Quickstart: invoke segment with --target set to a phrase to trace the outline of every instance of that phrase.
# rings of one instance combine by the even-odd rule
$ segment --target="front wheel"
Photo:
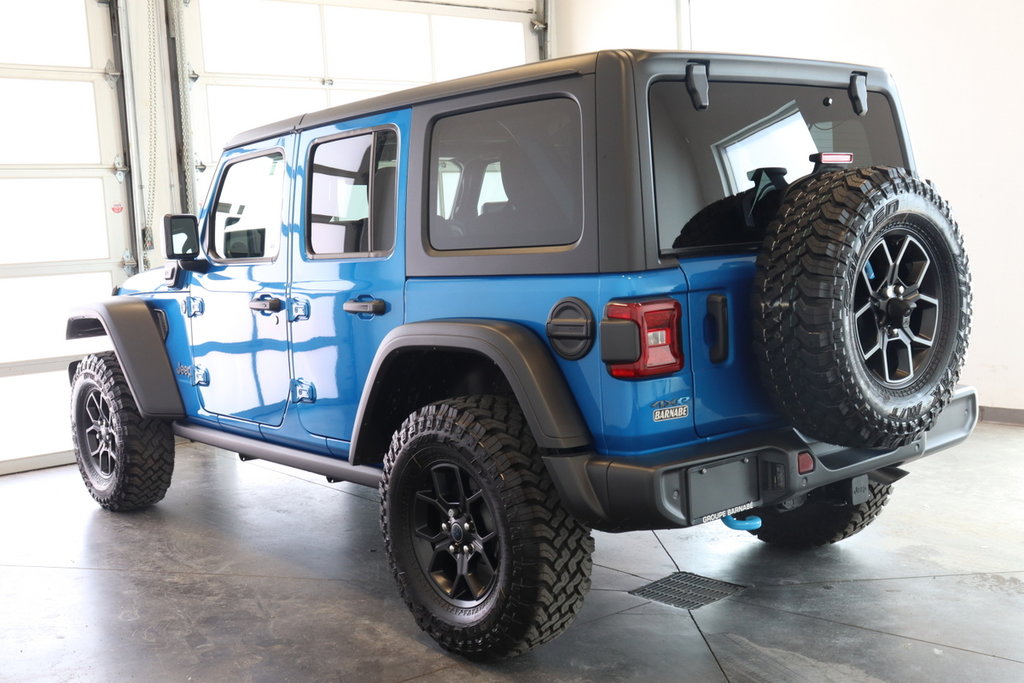
[[[72,433],[77,463],[86,486],[92,496],[102,507],[114,511],[127,511],[140,509],[156,503],[164,497],[172,479],[174,456],[174,440],[169,422],[145,418],[140,414],[118,361],[113,353],[105,352],[86,357],[79,365],[73,378],[71,403]]]
[[[444,648],[475,660],[520,654],[559,635],[574,620],[590,584],[592,541],[589,530],[564,511],[519,407],[510,399],[492,396],[475,396],[447,400],[429,405],[411,414],[395,435],[386,458],[381,488],[381,522],[390,562],[402,596],[420,626]]]

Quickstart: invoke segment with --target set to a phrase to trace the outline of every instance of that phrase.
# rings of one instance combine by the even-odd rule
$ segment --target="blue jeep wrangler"
[[[975,392],[956,385],[968,342],[971,302],[967,256],[947,204],[917,176],[896,92],[886,71],[861,66],[723,55],[608,50],[441,83],[301,116],[241,134],[227,146],[202,215],[165,217],[166,268],[133,277],[109,299],[71,313],[68,338],[108,334],[115,351],[90,356],[71,367],[73,432],[80,471],[91,494],[105,509],[132,510],[159,502],[171,482],[175,435],[349,482],[380,487],[382,532],[398,588],[419,624],[444,647],[473,659],[517,654],[557,636],[573,621],[591,581],[592,528],[613,531],[686,527],[721,519],[775,545],[806,547],[839,541],[865,528],[885,504],[903,464],[964,440],[978,419]]]

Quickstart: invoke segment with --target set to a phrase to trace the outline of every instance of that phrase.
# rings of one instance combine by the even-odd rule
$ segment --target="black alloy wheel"
[[[453,462],[442,459],[421,472],[415,504],[411,507],[415,552],[421,570],[430,577],[436,590],[456,607],[472,607],[480,604],[494,586],[501,559],[500,545],[493,512],[482,487],[474,475]]]

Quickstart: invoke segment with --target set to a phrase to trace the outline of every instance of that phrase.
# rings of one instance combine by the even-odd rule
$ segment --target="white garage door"
[[[225,142],[240,131],[300,114],[426,83],[538,60],[540,43],[532,27],[534,0],[488,0],[475,7],[469,2],[427,2],[404,0],[192,0],[180,9],[181,43],[184,81],[191,84],[187,94],[193,137],[185,143],[194,153],[197,169],[191,203],[202,202],[214,167]]]
[[[0,450],[0,472],[67,461],[71,444],[68,413],[69,385],[66,369],[69,359],[103,346],[95,340],[63,341],[67,312],[76,301],[103,298],[126,276],[120,265],[131,234],[126,178],[115,170],[124,159],[117,82],[112,74],[114,62],[109,7],[91,0],[48,0],[44,2],[0,1],[0,129],[5,133],[0,149],[0,295],[6,307],[0,338],[0,421],[4,446]]]

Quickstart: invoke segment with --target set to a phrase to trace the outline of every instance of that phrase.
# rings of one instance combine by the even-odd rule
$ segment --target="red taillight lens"
[[[673,373],[684,367],[680,336],[681,322],[681,307],[678,301],[670,298],[648,301],[624,302],[613,302],[607,305],[606,316],[610,319],[630,320],[638,327],[640,356],[633,362],[608,364],[609,371],[612,376],[622,378],[638,378]]]

